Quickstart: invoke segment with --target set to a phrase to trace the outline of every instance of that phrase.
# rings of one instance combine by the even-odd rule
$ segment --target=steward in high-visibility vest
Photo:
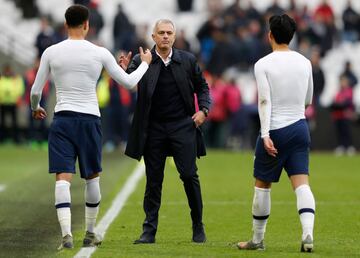
[[[3,71],[4,71],[3,75],[0,78],[0,111],[1,115],[0,124],[0,141],[8,138],[12,138],[15,143],[19,143],[19,134],[17,116],[17,105],[20,101],[25,89],[25,85],[22,77],[17,75],[13,75],[13,73],[10,66],[6,66]],[[10,115],[11,121],[11,126],[6,125],[6,117]]]
[[[99,105],[99,108],[102,109],[108,106],[110,98],[110,88],[109,90],[110,84],[110,78],[108,74],[104,71],[101,76],[101,78],[98,82],[96,90],[97,94],[98,101]]]
[[[25,87],[23,79],[21,76],[1,76],[0,81],[0,105],[16,105],[17,103],[24,93]]]

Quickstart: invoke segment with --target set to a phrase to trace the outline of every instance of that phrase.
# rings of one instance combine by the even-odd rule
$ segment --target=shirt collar
[[[165,66],[167,66],[171,63],[173,52],[172,47],[170,51],[170,52],[167,58],[164,60],[161,56],[157,51],[155,48],[155,50],[156,54],[160,57],[163,62]]]

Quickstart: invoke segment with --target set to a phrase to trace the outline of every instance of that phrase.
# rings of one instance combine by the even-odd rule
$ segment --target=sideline
[[[95,228],[95,232],[100,235],[103,240],[106,232],[110,225],[118,215],[121,211],[125,203],[129,197],[135,189],[138,183],[144,174],[145,168],[144,163],[140,162],[130,176],[121,190],[117,195],[114,200],[111,206]],[[90,258],[95,251],[97,247],[88,247],[84,248],[81,248],[79,252],[73,258]]]

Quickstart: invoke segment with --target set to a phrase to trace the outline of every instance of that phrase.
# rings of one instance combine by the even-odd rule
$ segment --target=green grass
[[[0,193],[0,257],[71,257],[71,252],[63,252],[57,253],[56,249],[60,242],[61,236],[54,206],[54,192],[55,176],[48,174],[48,160],[46,151],[34,151],[24,147],[16,147],[9,145],[2,145],[0,149],[0,184],[6,185],[6,190]],[[102,190],[102,199],[100,217],[104,214],[136,163],[129,159],[125,158],[119,153],[114,153],[110,155],[104,155],[103,174],[101,178]],[[84,231],[84,181],[75,175],[71,186],[72,202],[72,225],[76,246],[80,246]]]
[[[265,252],[238,251],[233,245],[240,240],[248,240],[251,236],[251,207],[253,191],[252,164],[253,156],[249,153],[239,153],[216,151],[210,151],[207,157],[201,158],[198,163],[204,203],[204,220],[208,241],[204,244],[191,244],[191,222],[186,198],[181,181],[175,168],[169,160],[166,168],[156,245],[133,245],[132,242],[141,234],[141,225],[144,218],[142,202],[146,180],[142,179],[136,190],[130,197],[120,214],[108,230],[103,243],[92,256],[101,258],[116,257],[309,257],[360,257],[360,194],[358,187],[360,180],[360,156],[335,158],[332,154],[311,153],[311,185],[317,202],[315,228],[315,254],[299,254],[301,229],[297,213],[295,196],[284,173],[279,184],[273,184],[272,197],[272,208],[267,230],[265,242],[267,248]],[[83,183],[77,176],[72,185],[73,226],[75,241],[75,250],[57,253],[55,249],[59,241],[59,229],[53,204],[54,178],[47,174],[47,152],[35,152],[24,148],[0,147],[1,167],[0,184],[7,184],[7,190],[0,193],[0,257],[71,257],[79,250],[83,233]],[[100,216],[104,214],[136,163],[118,153],[104,156],[104,173],[101,181],[103,197]]]

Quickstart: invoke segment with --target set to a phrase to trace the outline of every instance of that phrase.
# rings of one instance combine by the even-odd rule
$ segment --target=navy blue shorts
[[[88,178],[94,174],[102,171],[101,165],[102,139],[101,122],[99,117],[93,115],[69,111],[61,111],[55,113],[49,132],[49,173],[76,173],[75,164],[78,157],[79,161],[79,169],[82,178]]]
[[[270,156],[265,150],[262,138],[259,136],[257,140],[256,145],[254,164],[254,177],[265,182],[278,182],[283,168],[285,169],[289,177],[293,175],[302,174],[309,174],[309,160],[310,138],[309,129],[306,120],[302,119],[286,127],[274,130],[270,130],[270,136],[278,153],[276,157]]]

